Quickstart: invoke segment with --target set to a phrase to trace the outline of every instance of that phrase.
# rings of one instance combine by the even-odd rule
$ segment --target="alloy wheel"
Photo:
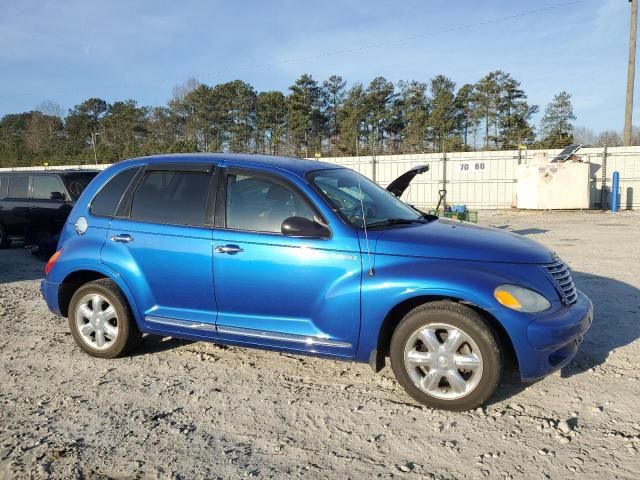
[[[470,335],[458,328],[444,323],[436,323],[423,326],[414,332],[409,338],[405,346],[404,355],[404,364],[411,379],[418,388],[427,394],[439,399],[452,400],[461,398],[472,392],[479,385],[483,371],[483,360],[479,347]]]
[[[118,320],[116,310],[105,297],[97,293],[93,293],[85,296],[79,301],[76,309],[75,318],[76,326],[82,340],[93,349],[102,350],[108,349],[117,339],[119,332]]]

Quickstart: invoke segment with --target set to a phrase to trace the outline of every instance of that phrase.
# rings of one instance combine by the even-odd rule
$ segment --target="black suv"
[[[0,248],[7,248],[13,239],[23,239],[27,245],[37,245],[38,241],[58,235],[76,200],[98,172],[86,170],[47,170],[45,171],[0,171]]]

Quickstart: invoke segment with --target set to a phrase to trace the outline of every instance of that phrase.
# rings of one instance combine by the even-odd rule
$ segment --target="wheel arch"
[[[80,268],[68,273],[64,278],[60,285],[58,292],[58,303],[61,314],[67,318],[69,305],[74,294],[81,286],[89,282],[100,279],[109,279],[115,283],[125,297],[137,323],[138,321],[137,310],[130,291],[118,275],[105,269],[99,269],[93,266],[86,268]]]
[[[513,342],[511,338],[504,327],[498,319],[488,311],[477,305],[458,297],[447,295],[433,295],[425,294],[406,299],[393,306],[382,321],[378,334],[376,349],[372,354],[369,363],[375,371],[379,371],[384,365],[384,360],[389,354],[391,339],[396,328],[405,315],[415,308],[421,305],[438,301],[447,301],[462,304],[474,310],[483,317],[496,333],[499,341],[502,346],[506,364],[519,368],[518,361]]]

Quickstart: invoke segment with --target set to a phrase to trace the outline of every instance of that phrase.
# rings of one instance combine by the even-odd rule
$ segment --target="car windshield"
[[[349,169],[333,169],[313,172],[310,179],[322,192],[335,210],[352,225],[362,229],[365,219],[367,228],[379,228],[385,226],[416,223],[428,221],[423,215],[397,198],[392,194],[367,178]]]
[[[81,194],[94,177],[97,175],[97,172],[78,172],[63,175],[64,182],[69,192],[74,200],[78,199]]]

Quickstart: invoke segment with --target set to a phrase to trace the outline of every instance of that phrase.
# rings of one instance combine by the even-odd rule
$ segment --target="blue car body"
[[[63,286],[80,275],[110,278],[123,291],[141,332],[229,344],[326,356],[370,363],[378,369],[385,354],[382,340],[393,314],[432,299],[451,299],[471,306],[487,317],[515,353],[522,379],[536,379],[558,369],[571,360],[592,320],[592,304],[579,290],[569,290],[554,278],[554,273],[565,268],[552,252],[526,237],[495,229],[441,219],[425,223],[366,232],[345,222],[309,180],[310,173],[337,166],[314,161],[247,155],[182,154],[140,158],[121,162],[101,172],[85,190],[67,220],[57,248],[63,252],[40,286],[49,308],[58,315],[67,315],[68,301]],[[298,188],[324,217],[331,231],[331,238],[296,238],[278,234],[227,229],[216,223],[205,226],[166,225],[91,214],[90,202],[107,181],[127,168],[166,164],[194,163],[209,164],[220,174],[232,169],[246,169],[278,176]],[[548,299],[552,307],[536,315],[507,309],[494,298],[495,287],[506,284],[517,285],[533,290]],[[75,224],[81,216],[87,219],[88,227],[83,235],[77,233]],[[111,240],[122,235],[135,238],[135,242],[125,243]],[[233,246],[234,252],[222,253],[215,250],[221,246]]]

